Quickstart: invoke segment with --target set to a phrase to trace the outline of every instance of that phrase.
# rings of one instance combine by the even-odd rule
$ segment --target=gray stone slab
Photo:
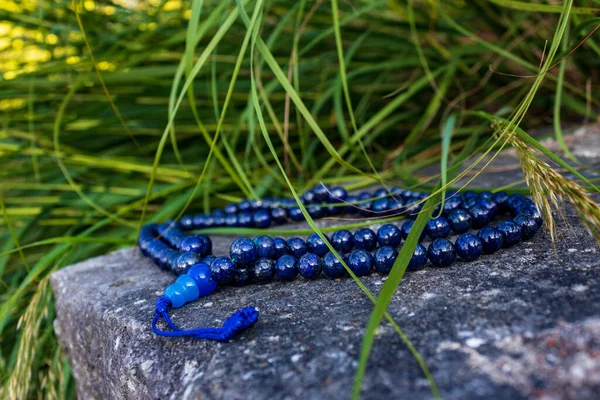
[[[156,337],[149,329],[156,298],[174,278],[131,249],[125,249],[59,270],[51,276],[57,307],[56,333],[72,364],[79,397],[87,399],[332,399],[349,398],[364,330],[373,306],[351,279],[281,282],[237,288],[227,287],[171,313],[175,322],[184,328],[219,325],[229,314],[249,304],[258,308],[261,314],[257,325],[228,343]],[[573,211],[567,206],[555,252],[546,231],[520,245],[470,263],[456,262],[451,268],[429,268],[406,275],[388,310],[425,359],[445,399],[510,399],[533,398],[556,399],[596,399],[600,393],[600,260],[598,247],[577,221]],[[378,333],[363,386],[364,399],[401,398],[431,398],[429,387],[420,368],[390,325],[384,322]],[[495,185],[514,180],[519,174],[515,159],[508,156],[491,165],[508,166],[502,173],[478,178],[479,185]],[[377,274],[361,279],[370,290],[377,294],[386,277]],[[232,237],[223,237],[214,241],[215,253],[226,254]]]

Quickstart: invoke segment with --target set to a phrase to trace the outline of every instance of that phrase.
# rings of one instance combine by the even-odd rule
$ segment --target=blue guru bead
[[[433,241],[429,246],[428,251],[428,255],[429,259],[434,265],[442,267],[447,266],[454,262],[456,258],[456,254],[454,246],[449,240],[442,238],[438,238]]]
[[[226,257],[219,257],[214,259],[214,260],[210,265],[211,276],[219,283],[223,284],[228,283],[232,281],[234,277],[236,268],[230,258]]]
[[[354,274],[360,277],[369,274],[373,263],[373,259],[371,255],[368,251],[364,250],[354,250],[349,254],[348,259],[348,265],[350,269],[354,272]]]
[[[289,248],[286,241],[284,239],[280,238],[274,238],[275,250],[276,258],[278,258],[285,254],[289,253]]]
[[[375,249],[377,245],[377,237],[374,231],[368,228],[361,228],[354,232],[353,236],[354,246],[357,249],[363,249],[369,251],[371,251]]]
[[[497,228],[501,233],[503,237],[504,241],[504,246],[507,247],[517,244],[521,240],[522,236],[522,230],[519,225],[512,221],[503,221],[498,224]]]
[[[257,237],[253,240],[256,250],[258,258],[267,258],[274,259],[276,255],[275,241],[269,236],[263,235]]]
[[[395,248],[399,246],[402,240],[401,230],[396,225],[390,224],[383,224],[379,229],[377,235],[377,240],[380,246],[389,246]]]
[[[455,244],[455,248],[456,252],[460,258],[466,261],[471,261],[479,258],[482,253],[483,248],[481,239],[475,235],[470,233],[466,233],[459,236]]]
[[[409,263],[407,269],[414,271],[422,268],[426,264],[427,260],[427,250],[423,245],[419,243],[417,245]]]
[[[376,269],[381,273],[387,274],[391,270],[393,265],[396,260],[398,255],[398,251],[394,248],[389,246],[385,246],[378,248],[374,255],[374,261]]]
[[[299,258],[297,265],[298,271],[301,276],[306,279],[310,279],[315,278],[321,273],[322,267],[322,263],[320,258],[315,254],[311,253],[307,253]]]
[[[261,282],[267,282],[271,281],[275,274],[275,264],[273,260],[265,258],[259,258],[252,267],[251,272],[251,276],[254,281]]]
[[[279,279],[284,280],[293,280],[297,276],[298,272],[297,265],[297,261],[295,257],[291,255],[287,254],[280,257],[277,261],[275,265],[275,270],[277,275]]]
[[[500,231],[493,227],[488,226],[481,229],[478,233],[478,237],[481,239],[482,243],[483,252],[489,254],[493,253],[497,251],[502,248],[504,240],[502,235]]]
[[[257,252],[254,243],[250,239],[246,238],[237,238],[232,244],[230,250],[230,256],[232,261],[238,268],[242,268],[252,264],[257,258]]]
[[[321,257],[325,255],[329,250],[325,242],[321,239],[317,233],[312,233],[308,238],[306,242],[307,244],[308,252],[313,253]],[[327,240],[330,240],[327,238],[326,236]]]
[[[328,252],[323,258],[322,262],[322,266],[323,272],[327,277],[332,278],[338,278],[344,275],[346,271],[343,265],[338,259],[334,253]],[[345,255],[340,255],[343,259],[347,262]]]
[[[353,236],[348,230],[340,230],[335,232],[332,236],[331,241],[332,246],[337,250],[343,253],[347,253],[351,251],[353,247],[354,243]]]
[[[297,258],[301,257],[303,255],[307,252],[307,246],[305,242],[301,239],[297,237],[293,237],[287,240],[287,242],[289,250],[290,253]]]
[[[450,233],[451,227],[449,223],[445,217],[439,217],[434,219],[430,219],[427,223],[425,230],[428,236],[432,239],[441,238],[446,237]]]
[[[534,218],[526,215],[521,214],[512,220],[521,227],[523,240],[526,240],[532,238],[538,230],[538,225]]]
[[[194,279],[187,275],[182,275],[164,291],[164,296],[170,299],[174,308],[180,307],[186,303],[196,300],[199,296],[199,289]]]
[[[213,292],[217,286],[217,282],[212,278],[211,273],[210,266],[203,263],[199,263],[190,268],[187,274],[190,277],[194,280],[198,288],[200,297],[205,296]]]
[[[256,211],[255,211],[253,215],[254,225],[258,228],[263,229],[268,228],[271,224],[271,216],[270,212],[266,210],[261,209]]]
[[[176,267],[174,272],[179,275],[185,274],[192,266],[200,262],[202,260],[198,254],[190,252],[185,252],[178,258]]]
[[[466,211],[462,209],[455,209],[450,212],[448,216],[448,221],[453,231],[460,234],[466,232],[471,228],[472,222],[472,218],[470,214]]]

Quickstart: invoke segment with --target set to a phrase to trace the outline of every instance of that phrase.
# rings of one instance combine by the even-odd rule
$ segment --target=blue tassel
[[[168,337],[191,337],[201,339],[215,340],[221,342],[226,342],[242,331],[253,326],[258,321],[258,311],[253,307],[247,307],[238,311],[233,314],[226,320],[221,328],[199,328],[188,330],[183,330],[174,325],[169,317],[168,312],[171,307],[171,301],[164,296],[157,299],[156,304],[155,315],[152,324],[152,329],[155,334]],[[159,330],[156,325],[161,316],[172,330],[172,331]]]

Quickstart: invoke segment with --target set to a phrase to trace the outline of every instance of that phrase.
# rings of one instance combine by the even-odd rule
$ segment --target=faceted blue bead
[[[192,266],[200,262],[202,258],[198,254],[190,252],[185,252],[178,258],[176,266],[174,272],[179,275],[185,274]]]
[[[287,210],[281,207],[271,208],[271,217],[273,222],[278,224],[282,224],[287,222]]]
[[[206,264],[202,263],[198,263],[191,267],[188,272],[187,275],[192,278],[195,282],[198,288],[200,297],[205,296],[213,292],[217,286],[217,282],[212,278],[211,273],[210,266]]]
[[[328,252],[323,258],[322,262],[322,266],[323,272],[327,277],[332,278],[338,278],[344,275],[346,271],[342,264],[335,255],[334,253]],[[341,256],[347,264],[347,257],[341,254]]]
[[[275,265],[275,270],[278,278],[282,280],[293,280],[297,276],[298,272],[297,265],[297,261],[295,257],[289,254],[285,254],[280,257],[277,261]]]
[[[209,264],[207,265],[212,265],[212,264],[216,258],[214,255],[207,255],[202,259],[202,263]]]
[[[400,229],[402,238],[405,239],[407,238],[413,226],[415,221],[413,220],[406,220],[402,225]],[[419,240],[423,240],[424,239],[426,234],[425,230],[424,229],[421,233]]]
[[[489,254],[493,253],[497,251],[502,248],[504,240],[502,235],[500,231],[494,227],[489,227],[489,226],[481,229],[478,233],[478,237],[481,239],[482,243],[483,252]]]
[[[236,269],[232,284],[236,286],[244,286],[249,284],[251,280],[250,275],[250,271],[249,273],[250,268],[244,268],[242,269]]]
[[[266,258],[275,259],[276,253],[275,243],[273,239],[269,236],[265,235],[257,236],[253,241],[256,249],[258,259],[259,258]]]
[[[396,225],[392,224],[384,224],[378,229],[377,236],[377,240],[380,246],[389,246],[395,248],[399,246],[402,240],[402,235],[400,229]]]
[[[235,214],[239,211],[237,205],[233,203],[229,203],[231,204],[227,204],[224,208],[225,213],[230,214]]]
[[[483,249],[482,242],[480,238],[473,234],[469,233],[466,233],[459,236],[455,243],[455,248],[456,252],[460,258],[466,261],[471,261],[479,258],[482,253]]]
[[[183,215],[180,221],[180,222],[182,229],[189,230],[194,228],[193,217],[188,215]]]
[[[347,230],[339,230],[334,232],[331,238],[331,243],[334,248],[342,253],[346,253],[350,252],[353,248],[354,244],[353,235]]]
[[[534,218],[526,215],[520,214],[513,221],[521,227],[523,240],[526,240],[532,238],[538,230],[538,225]]]
[[[394,248],[389,246],[385,246],[378,248],[374,255],[374,261],[376,269],[381,273],[387,274],[391,270],[393,265],[396,260],[398,255],[398,251]]]
[[[259,209],[261,210],[254,211],[253,218],[255,227],[262,229],[268,228],[271,224],[271,215],[269,211],[263,209]]]
[[[192,252],[198,254],[202,257],[206,254],[205,244],[202,240],[195,236],[189,236],[184,239],[179,247],[179,251],[183,253],[184,252]]]
[[[318,203],[324,203],[328,201],[329,197],[329,193],[330,191],[328,187],[322,183],[318,183],[312,191],[313,191],[314,195],[314,200]]]
[[[442,217],[439,217],[434,219],[430,219],[427,223],[425,230],[428,236],[432,239],[442,238],[448,236],[451,230],[450,224],[446,218]]]
[[[238,214],[238,226],[243,227],[252,227],[254,226],[254,222],[252,213],[249,211],[243,211],[239,213]]]
[[[311,204],[315,202],[316,200],[315,192],[312,190],[307,190],[302,197],[303,203],[304,204]]]
[[[230,256],[232,261],[236,267],[241,268],[247,267],[253,263],[257,258],[257,252],[253,241],[247,238],[237,238],[232,244],[230,248]]]
[[[428,257],[431,262],[435,265],[440,267],[447,266],[454,262],[456,258],[456,254],[454,246],[449,240],[442,238],[438,238],[433,241],[429,246],[428,251]]]
[[[349,254],[348,259],[348,264],[349,268],[353,271],[355,275],[360,277],[369,274],[371,270],[373,263],[373,259],[372,254],[365,250],[354,250]]]
[[[253,265],[251,269],[251,276],[252,280],[258,282],[263,283],[271,281],[275,274],[275,263],[273,260],[265,258],[259,258]]]
[[[235,275],[236,268],[230,258],[226,257],[216,257],[210,265],[211,275],[216,282],[222,284],[228,283],[232,281]]]
[[[451,211],[448,216],[448,221],[453,231],[460,234],[466,232],[471,228],[472,222],[472,218],[469,212],[459,208]]]
[[[235,213],[227,213],[225,217],[225,226],[230,227],[237,227],[239,223],[238,220],[238,215]]]
[[[413,271],[421,269],[425,265],[427,261],[427,252],[426,247],[419,243],[416,247],[412,257],[406,269]]]
[[[328,195],[328,201],[332,203],[337,203],[342,202],[346,200],[348,195],[346,191],[343,187],[339,186],[335,186],[330,189],[330,193]]]
[[[321,257],[325,255],[329,250],[327,246],[324,241],[320,238],[318,234],[314,233],[308,237],[307,242],[307,251],[315,254]],[[326,235],[326,239],[329,240]]]
[[[284,239],[280,238],[274,238],[274,239],[276,258],[278,258],[285,254],[289,253],[289,248],[286,241]]]
[[[174,282],[174,283],[170,285],[165,289],[164,293],[164,297],[168,298],[171,302],[172,308],[178,308],[182,306],[186,303],[186,299],[184,293],[184,289],[178,282]]]
[[[304,240],[301,239],[297,237],[292,237],[287,240],[287,243],[289,250],[290,253],[297,258],[298,258],[303,255],[307,252],[307,246]]]
[[[353,236],[354,246],[357,249],[363,249],[368,251],[372,251],[376,248],[377,244],[377,237],[374,231],[368,228],[361,228],[354,232]]]
[[[521,241],[522,237],[522,230],[519,225],[512,221],[503,221],[498,224],[497,228],[503,236],[504,242],[504,246],[507,247],[514,245]]]
[[[293,207],[288,210],[288,215],[291,220],[296,221],[302,221],[305,219],[303,214],[302,213],[301,209],[297,207]]]
[[[306,279],[312,279],[317,277],[321,273],[322,267],[322,262],[320,258],[316,254],[310,253],[306,253],[299,258],[297,264],[298,271],[301,276]]]
[[[472,217],[472,226],[475,228],[481,228],[487,225],[491,220],[491,214],[489,210],[482,206],[476,205],[468,209]]]

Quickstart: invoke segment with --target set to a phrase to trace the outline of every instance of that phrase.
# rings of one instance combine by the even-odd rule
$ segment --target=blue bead
[[[310,204],[316,201],[316,199],[315,192],[312,190],[307,190],[302,197],[303,203],[304,204]]]
[[[222,284],[228,283],[232,281],[235,275],[236,268],[231,260],[227,257],[216,257],[210,265],[211,275],[216,282]]]
[[[189,230],[194,228],[193,217],[188,215],[184,215],[180,220],[180,224],[182,228],[182,229]]]
[[[303,214],[302,213],[301,209],[297,207],[293,207],[288,210],[288,215],[291,220],[296,221],[302,221],[305,219]]]
[[[521,212],[522,215],[525,215],[531,217],[536,221],[538,228],[540,228],[543,224],[543,219],[541,215],[535,206],[533,207],[529,207]]]
[[[467,231],[471,228],[472,222],[472,218],[470,214],[466,211],[462,209],[455,209],[450,212],[448,216],[448,221],[453,231],[459,234],[463,233]]]
[[[162,268],[167,269],[173,269],[171,262],[171,259],[179,256],[179,252],[169,249],[161,254],[161,256],[159,259],[159,263]],[[172,254],[175,253],[175,256]],[[176,266],[176,262],[175,260],[175,264]]]
[[[230,248],[230,256],[232,261],[236,267],[241,268],[246,267],[252,264],[257,258],[257,252],[254,243],[250,239],[246,238],[237,238],[232,244]]]
[[[317,233],[312,233],[308,238],[306,242],[307,244],[307,251],[315,254],[321,257],[325,255],[329,250],[325,242],[321,239]],[[325,236],[328,241],[330,240]]]
[[[478,201],[477,205],[481,207],[486,208],[490,213],[490,217],[492,218],[496,216],[499,210],[498,205],[494,202],[488,199],[482,199]]]
[[[331,239],[331,243],[334,248],[342,253],[346,253],[350,252],[353,248],[354,244],[353,235],[347,230],[341,230],[334,232]]]
[[[371,199],[372,195],[368,192],[361,192],[358,196],[357,198],[358,202],[356,205],[357,209],[357,211],[360,215],[367,216],[372,216],[372,214],[370,210],[372,202],[367,200]]]
[[[490,254],[495,252],[502,248],[504,240],[502,235],[500,231],[493,227],[483,227],[478,233],[478,236],[482,242],[483,252]]]
[[[472,226],[475,228],[481,228],[487,225],[491,220],[491,215],[490,211],[486,208],[478,205],[475,205],[469,209],[472,217]]]
[[[212,264],[216,258],[214,255],[208,255],[202,259],[202,263],[209,264],[207,265],[212,265]]]
[[[310,206],[306,208],[310,216],[314,219],[319,219],[324,217],[326,213],[325,210],[327,209],[317,206]]]
[[[178,258],[176,266],[174,272],[179,275],[185,274],[192,266],[200,262],[202,258],[198,254],[190,252],[185,252]]]
[[[297,237],[293,237],[289,239],[288,238],[287,243],[288,247],[291,254],[297,258],[301,257],[303,255],[307,252],[307,246],[305,242],[301,239]]]
[[[230,227],[237,227],[239,223],[238,220],[238,215],[235,213],[227,213],[225,217],[225,226]]]
[[[419,243],[416,247],[412,257],[408,264],[407,269],[413,271],[421,269],[426,263],[428,258],[426,247]]]
[[[241,200],[237,205],[237,207],[240,212],[246,212],[251,211],[251,205],[249,201],[247,200]]]
[[[233,203],[229,203],[231,204],[227,204],[224,208],[225,213],[230,214],[235,214],[239,211],[237,205]]]
[[[251,276],[254,281],[263,283],[271,281],[275,274],[275,263],[273,260],[265,258],[259,258],[254,264],[251,269]]]
[[[374,197],[378,198],[387,197],[389,194],[388,190],[385,188],[379,188],[381,189],[377,189],[374,193]]]
[[[203,263],[199,263],[190,268],[187,274],[189,276],[195,281],[198,288],[200,297],[205,296],[213,292],[217,286],[217,282],[212,278],[211,273],[210,266]]]
[[[278,224],[282,224],[287,222],[287,210],[281,207],[271,208],[271,217],[273,222]]]
[[[306,279],[312,279],[317,277],[321,273],[322,267],[322,263],[320,258],[315,254],[311,253],[307,253],[299,257],[297,265],[298,271],[301,276]]]
[[[513,221],[521,227],[523,240],[526,240],[532,238],[538,230],[538,225],[534,218],[530,217],[526,215],[520,214]]]
[[[184,292],[185,289],[177,282],[175,282],[167,287],[164,292],[164,297],[168,298],[171,302],[172,308],[178,308],[182,306],[186,303]]]
[[[396,225],[392,224],[383,224],[379,229],[377,233],[377,240],[380,246],[389,246],[393,248],[397,248],[400,244],[402,240],[402,235],[400,229]]]
[[[338,259],[334,253],[328,252],[323,258],[322,262],[322,266],[323,272],[327,277],[332,278],[338,278],[344,275],[346,271],[343,265]],[[340,255],[344,260],[347,264],[347,257],[344,255]]]
[[[446,218],[442,217],[437,218],[429,220],[426,225],[425,230],[428,236],[432,239],[442,238],[447,237],[451,230],[450,224]]]
[[[454,246],[449,240],[442,238],[438,238],[433,241],[429,246],[428,251],[428,257],[431,262],[435,265],[440,267],[447,266],[454,262],[456,258],[456,254]]]
[[[224,217],[226,213],[224,210],[218,209],[216,209],[212,211],[211,216],[216,217]]]
[[[203,241],[204,245],[205,252],[204,255],[211,254],[212,252],[212,243],[209,237],[205,235],[199,234],[195,236],[202,241]]]
[[[215,227],[222,227],[226,225],[226,214],[223,213],[222,210],[216,210],[211,214],[212,220],[212,226]]]
[[[367,275],[371,270],[373,262],[373,257],[368,251],[364,250],[354,250],[349,254],[348,259],[348,264],[349,268],[353,271],[355,275],[359,277]]]
[[[286,241],[284,239],[280,238],[274,238],[275,250],[276,258],[278,258],[285,254],[289,253],[289,248]]]
[[[473,234],[469,233],[466,233],[459,236],[455,243],[455,248],[456,252],[460,258],[466,261],[471,261],[479,258],[482,253],[483,249],[482,242],[480,238]]]
[[[344,212],[349,214],[353,214],[358,212],[358,209],[356,203],[358,200],[357,196],[349,195],[346,198],[345,203],[346,201],[346,205],[344,208]]]
[[[314,196],[314,200],[319,203],[324,203],[328,201],[329,197],[329,190],[327,186],[322,183],[318,183],[313,190]]]
[[[254,200],[250,200],[250,206],[251,210],[256,211],[263,208],[263,204],[262,200],[258,199],[252,199]]]
[[[169,256],[168,261],[168,269],[172,271],[174,271],[177,265],[177,262],[180,256],[180,253],[176,251],[172,251]]]
[[[183,253],[184,252],[192,252],[197,254],[203,257],[206,253],[205,244],[202,240],[195,236],[189,236],[184,239],[179,247],[179,251]]]
[[[253,216],[254,224],[257,228],[263,229],[268,228],[271,224],[271,216],[270,212],[266,210],[261,209],[254,212]]]
[[[478,194],[478,197],[482,199],[491,200],[493,196],[493,194],[489,191],[483,191]]]
[[[499,207],[503,209],[509,197],[507,193],[502,191],[493,194],[492,199]]]
[[[297,276],[298,272],[297,265],[297,261],[295,257],[289,254],[285,254],[280,257],[277,261],[275,265],[276,274],[279,279],[284,280],[293,280]]]
[[[363,249],[368,251],[372,251],[376,248],[377,244],[377,237],[374,231],[368,228],[361,228],[354,232],[353,236],[354,246],[357,249]]]
[[[413,226],[415,221],[413,220],[406,220],[402,225],[400,229],[402,238],[406,240]],[[424,229],[421,233],[419,240],[423,240],[424,239],[426,234],[425,230]]]
[[[512,221],[503,221],[498,224],[497,228],[501,233],[503,237],[504,241],[504,246],[509,247],[516,244],[521,241],[522,235],[522,230],[519,225]]]
[[[337,203],[342,202],[346,200],[348,195],[346,191],[343,187],[339,186],[336,186],[331,188],[329,195],[328,193],[328,198],[329,202],[333,203]]]
[[[256,237],[253,241],[256,249],[258,259],[259,258],[265,258],[276,259],[276,254],[275,241],[269,236],[264,235]]]
[[[244,286],[250,283],[251,280],[250,275],[250,271],[249,273],[250,268],[245,268],[241,269],[236,269],[233,280],[232,284],[236,286]]]
[[[251,212],[247,211],[243,211],[238,214],[238,225],[241,227],[253,227],[254,225],[253,216]]]
[[[389,198],[385,197],[373,201],[370,208],[373,213],[377,216],[384,216],[388,214],[390,203]]]
[[[405,206],[404,208],[405,203],[403,199],[398,195],[389,199],[389,208],[388,215],[398,215],[402,214],[405,210]]]
[[[393,265],[396,260],[398,256],[398,252],[395,248],[388,246],[385,246],[378,248],[374,255],[374,261],[376,269],[381,273],[387,274],[392,269]]]

